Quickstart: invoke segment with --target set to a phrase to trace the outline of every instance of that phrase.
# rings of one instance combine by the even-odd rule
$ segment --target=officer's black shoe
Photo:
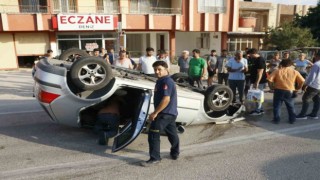
[[[171,157],[171,159],[176,160],[179,158],[179,155],[170,155]]]
[[[162,161],[160,160],[150,159],[147,161],[141,162],[141,164],[140,165],[144,167],[147,167],[155,165],[160,163]]]

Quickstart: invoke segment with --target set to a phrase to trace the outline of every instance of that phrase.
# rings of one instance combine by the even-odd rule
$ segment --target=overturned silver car
[[[124,98],[126,105],[122,112],[123,117],[122,124],[117,135],[114,140],[112,151],[115,152],[129,145],[141,132],[146,124],[148,113],[153,111],[153,104],[152,95],[156,78],[147,76],[137,71],[113,67],[100,58],[92,57],[81,57],[73,62],[61,60],[43,58],[36,65],[36,70],[34,75],[35,85],[35,95],[40,104],[51,118],[53,122],[75,127],[93,127],[101,104],[106,101],[112,96],[120,92],[126,92]],[[178,73],[171,76],[177,84],[178,104],[178,116],[176,122],[179,128],[182,132],[184,126],[196,124],[213,123],[229,121],[237,117],[241,113],[242,105],[238,104],[232,104],[233,93],[229,87],[222,85],[215,85],[210,87],[205,90],[192,87],[187,83],[187,75]]]

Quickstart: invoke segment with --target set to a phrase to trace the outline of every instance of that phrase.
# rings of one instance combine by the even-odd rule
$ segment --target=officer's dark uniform
[[[154,94],[154,105],[155,109],[159,104],[164,96],[170,96],[170,101],[166,108],[159,113],[154,121],[152,121],[149,131],[148,137],[150,160],[161,160],[160,153],[160,132],[164,130],[166,133],[171,144],[171,149],[170,154],[172,157],[176,157],[180,154],[179,147],[179,138],[177,134],[176,125],[175,121],[178,114],[177,109],[177,95],[176,86],[174,82],[170,76],[165,76],[157,80],[155,87]]]

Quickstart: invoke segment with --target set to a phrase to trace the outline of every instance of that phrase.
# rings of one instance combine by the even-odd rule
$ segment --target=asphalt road
[[[106,147],[97,145],[95,136],[90,129],[82,129],[72,128],[51,123],[49,118],[41,108],[32,96],[32,88],[33,84],[29,70],[21,70],[19,71],[0,71],[0,179],[319,179],[320,173],[320,120],[307,120],[299,121],[293,125],[286,123],[286,111],[283,106],[282,120],[279,125],[272,124],[272,110],[268,104],[270,105],[272,94],[266,94],[266,113],[262,116],[245,116],[245,120],[231,124],[192,126],[186,127],[186,132],[179,135],[181,140],[181,157],[176,161],[169,159],[169,145],[166,137],[162,136],[161,149],[163,159],[160,165],[152,167],[141,167],[138,163],[148,159],[147,134],[141,134],[135,141],[122,151],[115,153],[111,153],[110,146]],[[300,102],[295,109],[300,110]],[[301,99],[301,94],[297,100]]]

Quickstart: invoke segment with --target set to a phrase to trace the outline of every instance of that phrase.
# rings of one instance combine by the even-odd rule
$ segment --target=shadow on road
[[[319,173],[320,165],[319,161],[320,153],[318,152],[313,152],[315,153],[301,154],[292,156],[284,157],[278,159],[270,162],[263,167],[262,170],[263,174],[265,175],[267,179],[319,179]]]
[[[130,162],[138,160],[133,158],[128,157],[124,158],[118,158],[123,155],[123,152],[115,154],[108,153],[107,151],[111,152],[111,142],[109,142],[109,146],[99,146],[97,143],[97,137],[91,129],[77,128],[69,127],[53,123],[45,112],[39,110],[39,112],[33,112],[17,114],[0,114],[0,134],[11,137],[20,139],[26,141],[70,150],[94,154],[100,156],[117,159],[121,159],[129,163]],[[131,153],[147,155],[146,151],[143,151],[127,147],[125,152],[131,152]],[[16,100],[0,101],[3,103],[12,103]],[[5,146],[0,144],[0,149],[6,148]],[[147,150],[147,147],[143,148]]]

